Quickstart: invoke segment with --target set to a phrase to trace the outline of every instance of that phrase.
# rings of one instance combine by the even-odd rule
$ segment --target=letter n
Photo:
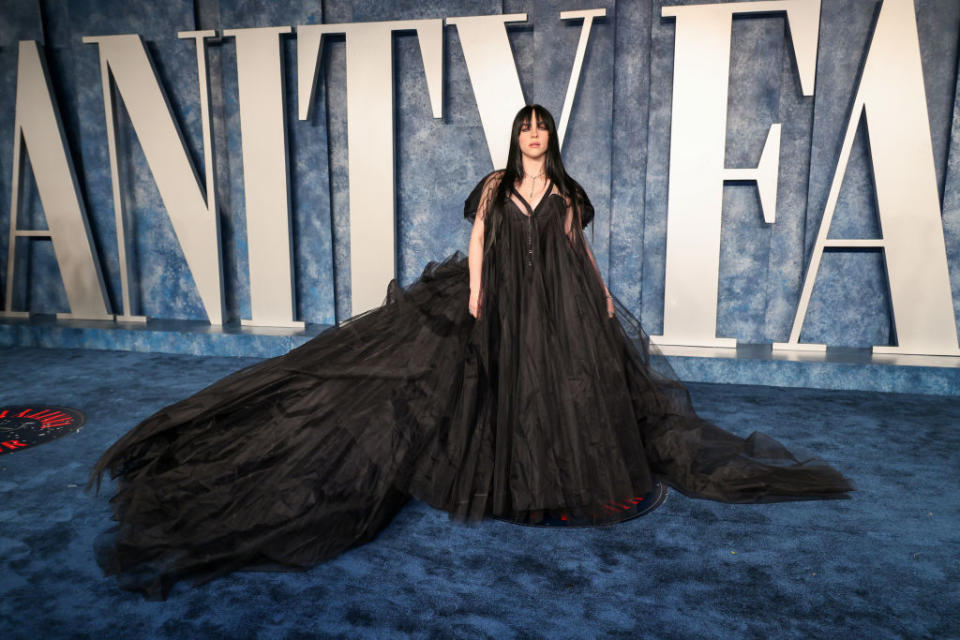
[[[99,44],[101,75],[113,185],[113,193],[120,260],[124,307],[123,319],[143,320],[131,315],[123,223],[123,210],[120,195],[114,108],[111,86],[111,78],[125,106],[192,275],[209,321],[213,324],[221,324],[223,315],[222,279],[218,219],[212,193],[204,194],[194,167],[187,154],[182,136],[140,36],[126,35],[84,37],[82,42]],[[207,171],[212,173],[212,163],[207,163]],[[208,176],[207,184],[212,185],[212,176]],[[208,147],[205,154],[213,153]]]

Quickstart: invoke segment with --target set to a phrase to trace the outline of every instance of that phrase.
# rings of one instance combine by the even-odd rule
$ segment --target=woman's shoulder
[[[485,184],[489,182],[491,184],[499,184],[503,177],[506,171],[505,169],[497,169],[487,174],[480,182],[481,184]]]
[[[471,197],[477,194],[481,194],[485,191],[492,188],[496,188],[501,182],[505,173],[505,169],[498,169],[487,174],[482,178],[479,181],[473,189],[471,193]]]
[[[592,221],[595,213],[594,208],[584,188],[576,180],[568,175],[564,192],[562,195],[567,206],[579,211],[580,221],[582,227],[584,227]]]
[[[491,172],[484,176],[476,185],[466,199],[464,205],[464,217],[472,221],[482,200],[490,201],[492,192],[499,187],[505,172],[502,168]]]

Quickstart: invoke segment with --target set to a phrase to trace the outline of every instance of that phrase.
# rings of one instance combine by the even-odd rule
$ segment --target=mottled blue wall
[[[176,31],[526,12],[530,22],[507,28],[526,100],[544,104],[559,117],[581,25],[559,20],[560,10],[604,7],[608,16],[595,22],[564,149],[568,170],[586,187],[598,211],[589,233],[599,262],[615,293],[657,334],[662,326],[674,23],[659,16],[663,4],[697,4],[705,0],[313,0],[169,0],[0,0],[0,287],[5,287],[17,49],[19,39],[38,40],[44,48],[113,309],[119,312],[121,292],[97,47],[81,43],[81,36],[138,33],[144,38],[195,165],[202,172],[203,155],[194,47]],[[783,122],[777,223],[764,225],[755,186],[734,183],[725,187],[717,335],[754,343],[786,339],[839,152],[840,143],[880,0],[825,0],[822,11],[815,97],[802,97],[783,16],[742,17],[734,20],[727,143],[727,166],[756,165],[770,123]],[[416,36],[408,31],[394,36],[399,280],[407,285],[427,262],[466,248],[470,226],[461,217],[462,199],[479,178],[492,169],[456,29],[444,27],[444,118],[433,120]],[[346,317],[350,295],[344,39],[325,40],[316,106],[310,121],[297,120],[295,34],[283,38],[298,319],[325,324]],[[133,312],[161,318],[203,319],[200,301],[134,133],[120,107],[121,192],[128,212],[136,287]],[[941,192],[955,309],[960,318],[960,110],[957,69],[960,4],[954,0],[915,0],[938,184]],[[234,39],[226,38],[209,46],[214,152],[217,169],[228,321],[249,316],[249,285]],[[801,339],[850,346],[885,344],[893,338],[882,255],[868,251],[826,253]],[[844,180],[831,237],[869,237],[879,233],[865,130],[860,130]],[[44,313],[68,310],[49,241],[22,241],[17,269],[30,269],[31,280],[17,279],[16,306]],[[20,226],[42,228],[45,223],[32,180],[26,180]]]

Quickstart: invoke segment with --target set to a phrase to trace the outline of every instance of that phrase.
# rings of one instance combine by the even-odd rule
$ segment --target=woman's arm
[[[503,172],[498,172],[491,175],[484,184],[483,191],[475,216],[469,244],[468,257],[470,284],[469,311],[475,318],[479,318],[480,310],[482,303],[482,271],[485,229],[485,220],[493,194],[499,185]]]
[[[611,293],[605,284],[595,261],[594,257],[585,237],[584,238],[584,247],[596,273],[598,279],[603,287],[605,298],[607,312],[609,317],[613,317],[615,313],[615,310]]]
[[[604,292],[608,316],[613,317],[614,313],[614,307],[612,297],[609,290],[604,282],[586,238],[581,228],[573,207],[569,199],[564,198],[567,200],[567,208],[565,220],[565,232],[572,243],[576,240],[578,235],[580,240],[591,263]]]
[[[469,311],[475,318],[479,317],[484,237],[484,222],[483,207],[480,207],[475,218],[469,243],[468,258],[470,282]]]

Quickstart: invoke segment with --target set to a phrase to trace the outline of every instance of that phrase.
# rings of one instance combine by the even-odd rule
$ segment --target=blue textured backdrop
[[[508,28],[526,100],[544,103],[558,118],[581,25],[559,20],[560,10],[605,7],[608,17],[595,22],[564,150],[568,170],[586,187],[599,212],[590,232],[597,258],[615,293],[656,333],[661,329],[662,313],[674,22],[660,18],[661,4],[696,4],[705,0],[478,0],[313,0],[171,0],[160,4],[139,0],[0,0],[0,287],[5,284],[9,215],[17,41],[30,38],[43,44],[113,308],[119,310],[120,285],[97,47],[81,43],[82,35],[142,34],[197,167],[203,160],[194,47],[176,31],[526,12],[530,21]],[[802,98],[782,16],[745,17],[734,20],[727,145],[727,166],[755,165],[770,123],[783,122],[778,221],[764,225],[753,185],[725,187],[717,334],[753,343],[784,340],[787,336],[880,0],[825,0],[822,11],[815,97]],[[466,247],[470,226],[461,219],[462,199],[479,178],[492,169],[455,27],[444,27],[444,118],[433,120],[415,34],[394,36],[399,280],[409,284],[427,262]],[[324,44],[322,78],[312,119],[297,121],[295,34],[283,39],[298,315],[306,322],[328,324],[345,317],[350,299],[344,41],[335,37]],[[203,319],[202,307],[135,135],[121,107],[119,122],[124,201],[131,215],[138,312],[158,318]],[[915,0],[938,182],[941,192],[955,309],[960,317],[960,104],[956,103],[960,4],[954,0]],[[840,252],[826,255],[804,327],[803,339],[853,347],[889,343],[892,334],[882,257],[876,252]],[[209,48],[214,145],[218,177],[228,321],[250,316],[234,40],[227,38]],[[863,237],[878,233],[867,142],[861,130],[844,183],[831,235]],[[42,312],[66,311],[67,303],[49,242],[26,242],[18,264],[31,269],[30,281],[18,278],[17,307]],[[27,181],[21,227],[43,227],[43,214],[31,180]]]

